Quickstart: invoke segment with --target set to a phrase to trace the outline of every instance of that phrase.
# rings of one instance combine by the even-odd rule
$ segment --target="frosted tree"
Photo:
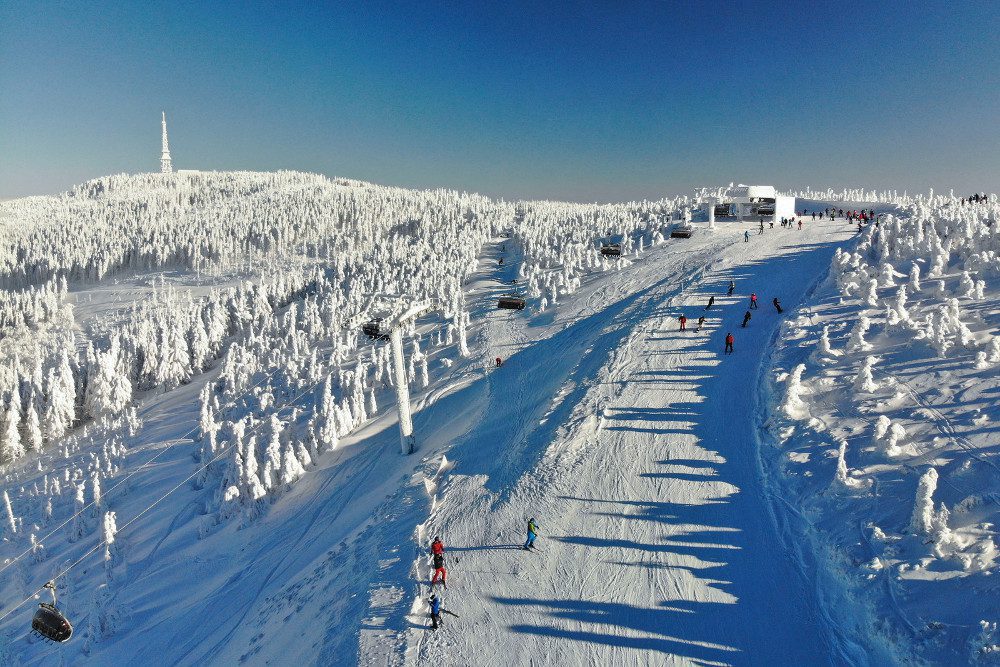
[[[881,287],[895,287],[896,285],[895,281],[896,273],[893,266],[887,262],[883,264],[881,272]]]
[[[798,364],[789,375],[786,380],[785,397],[782,406],[784,412],[790,419],[805,419],[808,415],[808,409],[805,403],[801,398],[801,394],[803,393],[802,376],[805,370],[805,364]]]
[[[270,492],[278,489],[282,467],[281,444],[281,435],[283,428],[282,424],[276,414],[272,414],[270,418],[270,437],[265,451],[262,478],[262,482],[266,490]]]
[[[970,298],[974,298],[975,294],[975,282],[968,271],[963,271],[960,278],[959,289],[963,297]]]
[[[0,430],[0,462],[7,463],[13,462],[23,457],[25,453],[25,449],[22,443],[18,426],[19,422],[19,416],[13,400],[12,400],[8,406],[2,425],[2,430]]]
[[[11,503],[9,495],[5,488],[3,495],[8,528],[12,537],[18,532],[18,526],[17,528],[18,521],[14,513]]]
[[[833,349],[831,344],[828,325],[824,325],[818,345],[817,350],[819,357],[830,357],[839,356],[840,352]]]
[[[855,389],[862,392],[871,393],[877,391],[879,386],[875,381],[873,377],[873,368],[875,361],[875,357],[871,356],[867,356],[865,360],[859,369],[858,373],[855,378],[853,385]]]
[[[920,281],[920,267],[915,261],[911,266],[909,277],[909,288],[915,292],[920,292],[921,288]]]
[[[862,298],[863,302],[872,307],[878,306],[878,280],[871,278],[862,282],[865,288],[861,298]]]
[[[885,454],[889,457],[897,457],[904,453],[898,443],[907,435],[904,427],[897,423],[893,423],[890,428],[888,434],[888,438],[885,450]]]
[[[847,345],[847,349],[852,352],[861,351],[867,351],[872,349],[872,346],[866,341],[864,337],[870,327],[871,321],[866,315],[860,315],[856,324],[852,329]]]
[[[837,483],[846,488],[858,488],[863,485],[863,482],[851,476],[846,461],[846,456],[847,442],[841,439],[838,449],[838,455],[835,475],[835,479]]]
[[[879,415],[874,426],[873,441],[875,444],[879,444],[885,437],[888,432],[891,425],[891,420],[885,415]]]
[[[116,513],[112,511],[104,512],[102,537],[104,546],[104,564],[106,575],[108,581],[112,580],[114,562],[117,549],[115,543],[117,532]]]
[[[938,482],[938,472],[933,468],[929,468],[919,479],[917,491],[909,528],[910,532],[920,535],[930,535],[933,528],[934,510],[933,496]]]
[[[29,402],[25,417],[25,443],[28,449],[34,452],[40,452],[43,446],[43,437],[40,420],[36,404],[34,392]]]

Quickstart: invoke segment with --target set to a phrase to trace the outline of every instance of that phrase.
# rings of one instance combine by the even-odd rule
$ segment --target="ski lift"
[[[60,643],[68,641],[72,637],[73,629],[71,624],[56,606],[56,596],[54,583],[50,581],[43,586],[51,591],[52,599],[52,604],[41,602],[32,620],[32,631],[47,640]]]
[[[389,334],[381,330],[381,326],[382,318],[374,318],[362,326],[362,332],[372,340],[389,340]]]
[[[609,243],[604,245],[603,243],[600,251],[603,256],[612,257],[621,257],[621,243]]]
[[[686,224],[673,227],[670,234],[670,238],[690,238],[692,235],[694,230],[692,225]]]
[[[505,309],[520,310],[524,309],[526,304],[525,299],[514,294],[508,294],[500,297],[497,304],[499,309]]]

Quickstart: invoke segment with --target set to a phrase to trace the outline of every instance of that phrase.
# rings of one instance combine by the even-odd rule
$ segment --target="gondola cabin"
[[[389,336],[387,331],[383,331],[381,327],[382,318],[377,318],[365,323],[362,327],[362,332],[372,340],[388,340]]]
[[[514,295],[503,295],[498,301],[498,309],[505,309],[520,310],[524,309],[526,304],[525,299]]]
[[[615,243],[613,244],[603,244],[600,251],[603,256],[610,257],[621,257],[621,244]]]
[[[32,621],[32,629],[44,638],[48,640],[61,643],[69,640],[73,632],[73,628],[70,623],[54,605],[46,603],[40,603]]]
[[[679,225],[671,229],[670,238],[690,238],[693,233],[693,226],[689,225]]]

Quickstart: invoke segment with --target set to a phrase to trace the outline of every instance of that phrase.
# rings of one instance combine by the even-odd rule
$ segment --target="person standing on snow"
[[[725,341],[725,353],[729,354],[733,353],[734,336],[731,332],[727,333]]]
[[[774,306],[779,314],[783,312],[783,310],[777,297],[775,297],[772,302]]]
[[[758,307],[757,301],[757,297],[756,293],[752,293],[750,297],[750,309],[757,309]]]
[[[495,365],[498,369],[502,364],[502,360],[501,357],[496,357],[495,360]]]
[[[443,553],[435,553],[433,557],[434,574],[432,578],[431,585],[432,586],[436,583],[439,577],[441,578],[444,588],[447,589],[447,572],[445,566]]]
[[[801,230],[802,228],[802,220],[799,220],[798,223],[798,229]]]
[[[428,600],[430,607],[430,612],[432,624],[432,629],[436,630],[441,624],[441,613],[442,609],[440,600],[436,595],[432,594]]]
[[[528,520],[527,531],[527,539],[523,549],[528,550],[534,547],[534,542],[537,537],[538,532],[538,528],[533,518]]]
[[[679,331],[686,331],[686,323],[687,319],[685,315],[681,314],[679,318],[680,327]]]
[[[745,230],[744,239],[744,243],[749,242],[749,231],[747,230]]]
[[[712,296],[711,296],[705,309],[706,310],[708,310],[714,305],[715,299],[714,295]]]
[[[439,536],[435,536],[435,537],[431,545],[431,551],[432,555],[443,555],[444,551],[444,546]]]
[[[697,326],[696,331],[696,332],[700,332],[703,326],[705,319],[705,315],[704,317],[703,315],[699,317]]]
[[[763,218],[761,218],[760,223],[758,234],[758,235],[762,235],[764,232],[764,225]]]
[[[742,323],[741,327],[745,329],[747,325],[752,316],[751,315],[750,311],[748,310],[745,314]]]
[[[735,289],[735,283],[732,279],[729,283],[728,290],[728,296],[732,295]]]

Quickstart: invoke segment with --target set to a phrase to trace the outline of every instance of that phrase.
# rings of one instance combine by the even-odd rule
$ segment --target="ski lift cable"
[[[115,490],[134,476],[145,469],[155,461],[163,454],[182,442],[198,430],[199,426],[195,426],[188,431],[173,439],[173,442],[162,449],[134,470],[131,471],[103,493],[108,497]],[[67,525],[94,505],[98,501],[92,500],[43,536],[36,538],[37,542],[43,542]],[[250,391],[258,387],[266,381],[271,379],[281,368],[277,368],[250,387],[237,398],[233,399],[226,407],[234,407],[237,400],[248,396]],[[33,547],[29,547],[0,567],[0,574],[32,551]]]
[[[214,457],[155,500],[138,514],[116,531],[116,535],[121,533],[174,492],[186,484],[232,449],[236,442],[231,442],[222,449]],[[49,580],[53,582],[63,577],[87,558],[98,551],[101,547],[106,545],[106,541],[102,538],[96,545],[71,564]],[[0,623],[25,604],[35,599],[38,594],[45,589],[44,585],[34,590],[31,594],[16,605],[0,615]],[[324,380],[316,382],[283,405],[276,412],[280,411],[295,404],[301,398],[317,388]],[[252,434],[267,422],[261,421],[250,429],[246,435]]]

